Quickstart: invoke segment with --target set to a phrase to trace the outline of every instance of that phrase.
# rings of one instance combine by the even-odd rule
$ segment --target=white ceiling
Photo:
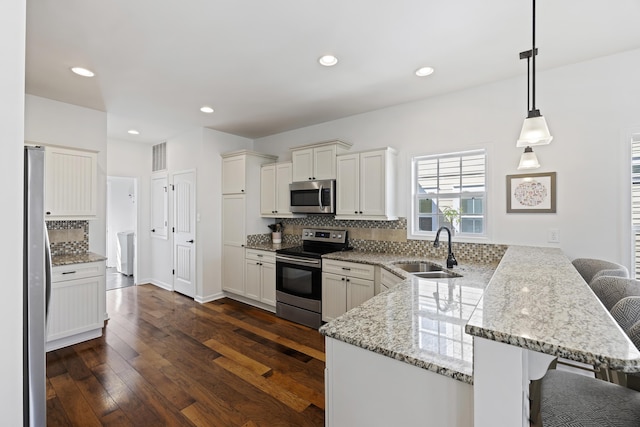
[[[195,127],[206,127],[252,139],[507,78],[526,74],[526,65],[517,54],[531,47],[531,0],[523,0],[189,0],[27,0],[26,93],[108,112],[108,138],[157,143]],[[640,47],[640,0],[537,0],[537,23],[538,71]],[[337,55],[341,62],[333,68],[320,67],[316,59],[327,52]],[[68,71],[71,66],[83,66],[96,71],[96,78],[81,78]],[[412,73],[421,65],[431,65],[436,71],[431,77],[419,78]],[[198,110],[203,104],[211,105],[216,112],[207,116]],[[133,127],[142,133],[135,138],[125,132]]]

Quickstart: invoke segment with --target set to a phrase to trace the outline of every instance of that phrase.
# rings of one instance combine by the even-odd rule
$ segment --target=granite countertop
[[[57,255],[52,257],[52,266],[68,265],[73,264],[95,262],[99,261],[103,261],[107,259],[107,257],[97,254],[90,252],[81,254],[77,254]]]
[[[462,263],[452,270],[464,277],[449,279],[419,279],[395,267],[392,263],[425,261],[444,266],[446,260],[381,253],[368,253],[356,251],[329,253],[322,258],[379,265],[398,276],[400,283],[321,327],[320,332],[324,335],[467,383],[473,384],[473,337],[464,332],[465,325],[474,310],[493,274],[496,265]]]
[[[251,249],[269,251],[275,252],[276,250],[283,249],[287,249],[293,247],[300,246],[302,243],[284,243],[276,244],[269,242],[265,243],[251,244],[244,245],[246,249]]]
[[[640,353],[604,307],[560,249],[511,246],[507,251],[465,329],[469,334],[597,366],[604,365],[629,372],[640,372]]]

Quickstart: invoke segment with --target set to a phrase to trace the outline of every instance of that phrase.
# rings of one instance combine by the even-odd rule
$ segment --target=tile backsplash
[[[407,239],[407,218],[400,218],[394,221],[387,221],[335,220],[332,216],[310,215],[304,218],[282,219],[284,226],[283,243],[301,244],[301,234],[303,228],[347,229],[349,233],[349,242],[355,249],[365,251],[394,253],[415,256],[430,256],[446,258],[447,254],[446,235],[444,242],[437,249],[431,240],[415,240]],[[500,261],[508,246],[506,245],[455,242],[455,236],[451,247],[458,260],[462,261],[484,263],[495,263]],[[248,244],[266,243],[270,241],[270,233],[248,236]]]
[[[65,255],[75,255],[87,253],[89,250],[89,240],[88,236],[89,228],[89,221],[46,221],[50,243],[50,247],[52,256]]]

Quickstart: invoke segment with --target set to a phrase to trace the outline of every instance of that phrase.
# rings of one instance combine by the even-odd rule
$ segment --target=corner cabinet
[[[283,162],[285,163],[266,164],[261,166],[260,182],[261,186],[260,195],[260,211],[262,217],[277,218],[284,218],[297,217],[300,215],[295,215],[290,212],[290,194],[289,185],[292,181],[292,162]]]
[[[336,179],[336,156],[347,151],[351,148],[352,144],[339,140],[335,140],[291,148],[292,156],[292,181],[296,182],[313,180]]]
[[[353,308],[358,306],[374,296],[374,288],[375,266],[367,264],[353,263],[335,260],[323,260],[322,285],[322,320],[326,322],[333,320]]]
[[[45,146],[45,212],[47,220],[76,220],[95,219],[97,215],[97,153],[66,148]]]
[[[105,316],[105,261],[94,262],[56,266],[52,267],[52,281],[47,326],[46,350],[50,351],[102,336]]]
[[[263,234],[268,232],[267,223],[260,216],[260,168],[262,164],[275,162],[277,157],[247,150],[241,150],[222,154],[222,187],[223,191],[222,202],[222,289],[237,295],[246,296],[245,281],[245,250],[247,234]]]
[[[393,148],[388,147],[382,149],[350,154],[345,154],[337,156],[336,220],[397,220],[394,207],[395,196],[396,152]]]

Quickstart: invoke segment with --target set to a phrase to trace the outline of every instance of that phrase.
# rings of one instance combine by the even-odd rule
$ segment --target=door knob
[[[190,240],[188,240],[187,243],[194,243],[194,240],[192,239]]]

